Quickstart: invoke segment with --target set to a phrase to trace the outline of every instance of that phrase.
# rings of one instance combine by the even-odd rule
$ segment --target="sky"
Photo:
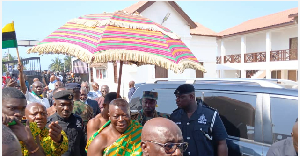
[[[54,31],[70,20],[86,14],[97,14],[105,12],[113,12],[127,8],[138,1],[2,1],[2,28],[7,24],[14,21],[16,35],[18,40],[42,40]],[[179,6],[189,15],[191,19],[216,32],[220,32],[240,24],[245,21],[263,16],[298,7],[298,1],[176,1]],[[41,62],[42,70],[48,70],[49,64],[51,64],[51,60],[58,56],[63,59],[64,55],[49,55],[27,54],[28,47],[19,47],[20,57],[24,58],[41,56]],[[12,48],[8,52],[14,56],[17,56],[16,50]],[[5,49],[2,52],[2,56],[9,50]]]

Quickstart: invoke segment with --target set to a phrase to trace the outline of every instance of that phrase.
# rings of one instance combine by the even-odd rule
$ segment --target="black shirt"
[[[42,79],[44,79],[45,79],[46,85],[49,85],[50,81],[50,74],[44,74],[42,75]],[[43,80],[42,81],[42,83],[44,83]]]
[[[213,109],[201,104],[198,104],[197,110],[193,113],[189,120],[187,113],[185,113],[183,109],[177,109],[171,114],[170,119],[176,123],[180,127],[185,142],[188,142],[188,149],[184,152],[184,156],[214,156],[214,143],[222,140],[226,140],[227,136],[226,130],[220,118],[218,113]],[[210,129],[213,118],[215,115],[215,120],[213,125],[212,132]],[[212,136],[212,140],[208,139]],[[213,114],[216,112],[216,115]]]
[[[61,156],[86,156],[85,148],[86,144],[86,140],[85,139],[83,122],[80,116],[75,115],[72,113],[70,117],[68,119],[64,119],[57,114],[57,111],[56,113],[48,117],[47,126],[48,127],[50,126],[48,125],[52,122],[58,121],[58,123],[62,128],[62,129],[66,134],[68,138],[68,143],[69,143],[67,152],[66,152]]]
[[[289,137],[289,138],[279,141],[275,143],[270,147],[268,153],[267,151],[267,156],[295,156],[299,155],[297,154],[293,145],[293,141],[291,137]]]

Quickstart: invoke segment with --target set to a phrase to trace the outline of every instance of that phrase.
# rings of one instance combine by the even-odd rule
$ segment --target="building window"
[[[107,78],[106,77],[106,69],[100,68],[96,68],[96,79],[100,79],[99,80]]]

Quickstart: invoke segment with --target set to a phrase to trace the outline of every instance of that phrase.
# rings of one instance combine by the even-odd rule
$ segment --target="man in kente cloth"
[[[109,109],[109,104],[112,100],[117,99],[117,93],[115,92],[109,92],[105,97],[105,99],[103,105],[103,111],[97,115],[92,119],[88,121],[87,128],[87,137],[88,139],[102,127],[109,119],[108,115]],[[119,97],[121,98],[120,95]]]
[[[87,155],[90,156],[142,156],[142,151],[140,146],[141,138],[141,134],[142,126],[136,121],[130,119],[130,110],[128,102],[123,99],[116,99],[111,101],[109,105],[109,111],[108,115],[110,120],[99,129],[92,137],[94,137],[93,141],[87,146]]]

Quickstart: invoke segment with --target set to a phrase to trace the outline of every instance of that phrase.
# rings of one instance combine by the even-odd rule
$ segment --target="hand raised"
[[[16,81],[12,79],[10,79],[7,84],[7,87],[15,87],[17,85],[17,81]]]
[[[10,128],[14,133],[20,141],[26,142],[31,139],[33,138],[29,125],[29,121],[27,119],[26,126],[24,126],[15,116],[14,119],[16,121],[16,125],[10,126],[9,126]]]
[[[2,113],[2,124],[8,126],[8,123],[12,122],[14,119],[14,117],[12,116],[7,116],[6,114]]]
[[[58,124],[58,121],[54,121],[56,122],[51,122],[51,124],[49,126],[50,130],[49,128],[49,135],[53,141],[57,142],[58,143],[62,142],[61,141],[61,137],[62,137],[61,133],[62,129]]]

